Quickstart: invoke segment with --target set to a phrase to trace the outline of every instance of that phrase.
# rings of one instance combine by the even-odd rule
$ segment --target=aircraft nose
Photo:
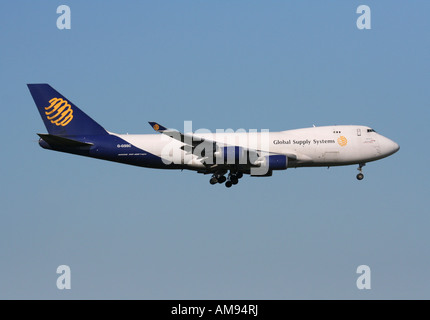
[[[392,141],[393,145],[392,144],[393,152],[393,153],[397,152],[400,148],[400,147],[396,142]]]
[[[400,146],[395,142],[390,139],[383,137],[382,141],[380,142],[380,146],[382,149],[383,153],[387,155],[387,156],[396,153],[400,148]]]

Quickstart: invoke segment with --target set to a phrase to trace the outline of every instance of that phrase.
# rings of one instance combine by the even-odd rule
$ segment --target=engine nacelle
[[[246,164],[247,162],[247,151],[241,147],[237,146],[222,146],[224,147],[220,147],[214,154],[217,159],[221,160],[220,162],[227,164]]]
[[[288,165],[288,157],[284,155],[272,155],[268,156],[265,156],[256,161],[255,165],[258,167],[251,168],[250,172],[251,176],[271,176],[273,170],[283,170],[287,169]]]

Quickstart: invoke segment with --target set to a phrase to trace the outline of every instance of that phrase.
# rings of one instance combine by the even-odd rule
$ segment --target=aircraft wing
[[[183,143],[182,149],[186,152],[191,153],[199,157],[200,160],[211,168],[228,165],[228,163],[221,163],[217,160],[215,165],[215,159],[220,157],[226,160],[230,156],[234,157],[239,154],[247,156],[245,165],[249,167],[255,166],[259,166],[258,161],[262,156],[274,155],[278,155],[280,154],[233,145],[229,145],[218,142],[212,140],[199,137],[191,133],[182,133],[176,130],[168,129],[160,124],[155,122],[149,122],[153,129],[158,132],[166,135]],[[298,155],[291,153],[287,154],[282,154],[292,160],[296,160]]]
[[[180,141],[188,145],[190,145],[194,147],[200,144],[205,141],[206,141],[210,144],[216,143],[215,142],[199,137],[196,136],[192,134],[185,134],[176,130],[167,129],[167,128],[155,122],[149,122],[149,123],[155,131],[166,135],[172,138]]]

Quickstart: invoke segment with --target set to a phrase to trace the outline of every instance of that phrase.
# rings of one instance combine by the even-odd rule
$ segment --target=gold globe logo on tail
[[[157,124],[155,124],[153,128],[154,128],[155,131],[158,131],[159,129],[159,125]]]
[[[52,123],[58,126],[66,126],[73,118],[73,110],[67,100],[60,98],[53,98],[49,101],[50,105],[47,107],[45,107],[45,113],[48,119]]]
[[[340,136],[337,140],[338,144],[343,147],[347,145],[347,138],[343,136]]]

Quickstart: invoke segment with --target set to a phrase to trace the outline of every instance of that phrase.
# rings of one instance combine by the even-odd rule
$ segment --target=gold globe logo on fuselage
[[[343,136],[340,136],[337,140],[338,144],[343,147],[344,146],[348,145],[347,144],[347,138]]]
[[[49,101],[50,105],[47,107],[45,107],[45,113],[47,117],[50,122],[58,126],[66,126],[73,118],[73,110],[67,100],[60,98],[53,98]]]

